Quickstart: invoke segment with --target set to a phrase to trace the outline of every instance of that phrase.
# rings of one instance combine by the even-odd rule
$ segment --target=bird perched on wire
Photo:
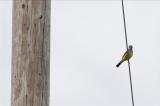
[[[121,60],[116,66],[117,67],[119,67],[121,64],[122,63],[125,61],[130,59],[133,55],[133,46],[131,45],[129,45],[129,47],[128,51],[125,52]]]

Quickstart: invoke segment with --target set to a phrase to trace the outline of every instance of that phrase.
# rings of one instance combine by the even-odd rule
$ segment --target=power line
[[[123,0],[122,1],[122,6],[123,16],[124,28],[125,34],[126,48],[128,52],[128,41],[127,36],[126,23],[125,17],[124,4]],[[130,85],[131,90],[132,102],[132,106],[134,106],[134,99],[133,92],[132,83],[131,70],[130,65],[130,61],[128,59],[128,67],[129,71]]]

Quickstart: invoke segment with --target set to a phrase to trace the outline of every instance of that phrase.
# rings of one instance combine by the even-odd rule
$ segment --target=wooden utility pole
[[[49,94],[50,64],[50,20],[51,0],[13,0],[13,26],[12,33],[13,31],[12,42],[12,63],[11,90],[11,106],[49,106]]]

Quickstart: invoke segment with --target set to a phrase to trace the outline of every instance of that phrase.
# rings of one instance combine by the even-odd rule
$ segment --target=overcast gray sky
[[[0,89],[0,106],[10,106],[10,78],[11,72],[10,74],[11,67],[10,69],[11,65],[11,24],[12,14],[11,1],[4,0],[0,0],[0,86],[1,84]]]
[[[52,1],[51,46],[51,106],[131,106],[131,98],[127,62],[122,64],[119,68],[114,67],[120,59],[123,53],[126,49],[125,44],[122,13],[120,0],[110,1],[69,1]],[[160,99],[160,84],[159,86],[160,78],[160,64],[158,59],[160,58],[160,51],[158,46],[160,45],[160,11],[160,1],[156,0],[153,1],[149,0],[136,1],[130,0],[125,3],[126,20],[129,44],[133,44],[134,55],[131,61],[131,66],[135,106],[160,106],[159,97]],[[10,106],[10,67],[11,59],[10,61],[11,53],[11,33],[12,5],[10,1],[1,0],[0,3],[0,55],[0,85],[0,106]]]

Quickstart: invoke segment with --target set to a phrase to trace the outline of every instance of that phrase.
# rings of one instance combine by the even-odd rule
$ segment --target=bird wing
[[[124,61],[129,59],[129,55],[128,51],[126,51],[123,56],[122,59]]]

